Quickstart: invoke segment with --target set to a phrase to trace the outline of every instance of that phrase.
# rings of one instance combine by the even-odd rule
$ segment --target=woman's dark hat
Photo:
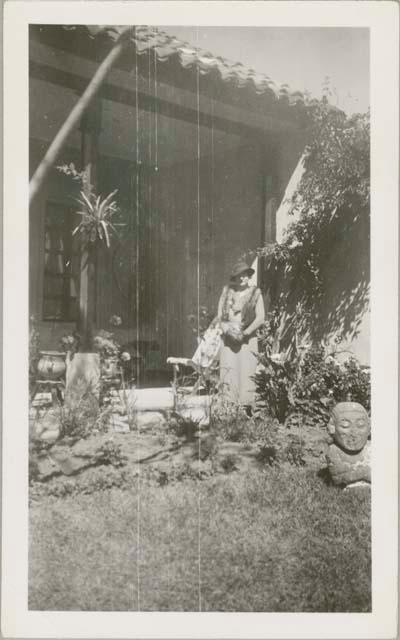
[[[250,276],[254,274],[255,272],[245,261],[241,260],[235,264],[235,265],[232,270],[231,275],[231,279],[236,278],[236,277],[245,273],[249,275]]]

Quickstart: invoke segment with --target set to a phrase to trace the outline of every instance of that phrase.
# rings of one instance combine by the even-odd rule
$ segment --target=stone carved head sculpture
[[[364,407],[358,403],[354,402],[341,402],[336,405],[332,412],[330,420],[327,426],[328,432],[332,435],[335,442],[341,448],[350,452],[354,452],[361,451],[367,442],[370,431],[370,422],[368,414]]]

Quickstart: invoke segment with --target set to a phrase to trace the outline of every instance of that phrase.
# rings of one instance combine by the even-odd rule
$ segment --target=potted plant
[[[57,166],[58,170],[80,184],[81,188],[79,197],[75,199],[77,204],[76,216],[81,216],[73,230],[72,235],[79,238],[80,262],[80,279],[79,312],[77,328],[80,338],[75,351],[70,352],[70,356],[67,360],[67,388],[74,386],[76,382],[84,378],[88,386],[98,395],[101,371],[100,370],[99,345],[94,345],[93,328],[93,314],[95,295],[94,283],[95,279],[95,258],[98,245],[102,244],[108,249],[111,243],[112,236],[117,234],[117,226],[123,226],[115,220],[119,212],[119,208],[114,197],[117,191],[113,191],[104,197],[97,193],[90,181],[90,171],[77,171],[73,163]]]
[[[111,244],[111,238],[117,235],[117,227],[124,226],[124,223],[116,222],[116,218],[120,212],[118,205],[114,197],[118,190],[113,191],[104,197],[96,192],[85,171],[78,172],[73,164],[57,166],[58,171],[70,177],[81,185],[80,196],[75,200],[78,206],[75,214],[81,218],[73,230],[71,235],[79,237],[80,241],[81,265],[81,287],[78,324],[78,330],[81,336],[80,345],[81,350],[89,351],[93,348],[91,320],[89,316],[89,309],[93,303],[93,293],[89,284],[89,280],[94,280],[95,256],[97,245],[102,244],[109,249]],[[82,287],[82,278],[85,278],[87,286]]]

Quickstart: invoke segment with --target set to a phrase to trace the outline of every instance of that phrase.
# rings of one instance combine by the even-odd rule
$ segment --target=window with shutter
[[[64,204],[53,202],[48,202],[46,208],[44,238],[44,269],[43,292],[43,320],[62,321],[74,321],[77,317],[78,291],[78,256],[74,250],[72,233],[73,215],[71,208]]]

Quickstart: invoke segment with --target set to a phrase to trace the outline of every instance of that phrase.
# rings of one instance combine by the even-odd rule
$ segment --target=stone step
[[[120,390],[119,394],[121,405],[127,403],[131,411],[174,411],[175,409],[200,408],[209,409],[211,401],[211,397],[207,395],[199,395],[191,394],[188,389],[185,393],[176,392],[170,387],[164,388],[134,389],[124,392]]]

